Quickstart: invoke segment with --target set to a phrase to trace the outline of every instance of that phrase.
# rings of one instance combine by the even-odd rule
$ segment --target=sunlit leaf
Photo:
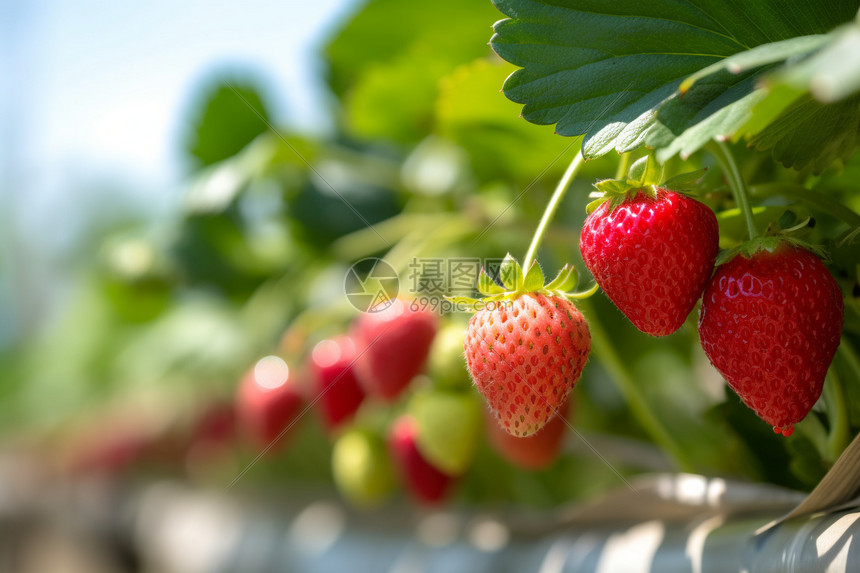
[[[335,34],[324,50],[329,69],[329,83],[336,94],[341,95],[358,82],[368,69],[385,65],[396,60],[413,46],[422,45],[439,60],[447,62],[452,66],[470,61],[487,54],[486,39],[487,26],[498,16],[490,3],[485,1],[439,0],[432,2],[418,3],[399,0],[373,0],[365,3]]]
[[[516,69],[510,64],[481,59],[457,68],[439,82],[439,96],[436,106],[436,129],[440,134],[462,146],[470,156],[472,169],[481,180],[495,180],[507,177],[530,181],[546,169],[552,170],[546,177],[559,176],[566,166],[564,161],[552,162],[569,148],[575,149],[578,141],[556,135],[550,128],[540,128],[522,121],[518,116],[518,107],[498,91],[505,78]]]
[[[821,35],[802,36],[786,40],[764,44],[748,50],[723,59],[699,71],[685,79],[678,88],[681,93],[686,93],[695,82],[719,71],[726,70],[735,74],[765,65],[783,61],[794,56],[804,56],[819,48],[830,39],[825,35]]]
[[[817,101],[824,103],[836,102],[852,96],[860,90],[860,22],[855,21],[835,31],[832,40],[821,50],[810,57],[791,64],[769,79],[769,83],[790,85],[798,89],[809,90]]]
[[[858,2],[820,4],[797,0],[786,1],[770,0],[732,4],[714,0],[695,2],[680,0],[598,2],[594,0],[553,1],[521,0],[496,0],[497,7],[510,18],[497,23],[491,45],[505,60],[522,67],[505,82],[505,95],[523,105],[523,117],[534,124],[554,124],[561,135],[586,135],[582,153],[591,158],[614,149],[622,153],[645,144],[661,148],[658,157],[662,161],[675,154],[688,155],[713,138],[728,137],[749,119],[750,109],[764,95],[755,90],[759,78],[782,60],[819,46],[814,39],[787,45],[783,42],[797,37],[825,33],[854,17]],[[681,81],[710,66],[720,67],[692,85],[682,98],[677,95]],[[739,58],[741,64],[720,66],[721,61],[759,46],[780,43]],[[730,73],[747,65],[756,66],[738,74]]]

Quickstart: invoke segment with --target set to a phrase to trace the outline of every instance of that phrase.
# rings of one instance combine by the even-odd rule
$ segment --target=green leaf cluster
[[[585,135],[583,154],[593,158],[611,151],[626,152],[644,145],[655,148],[661,161],[676,155],[687,157],[712,139],[747,139],[752,147],[769,152],[786,166],[820,172],[836,160],[845,158],[855,148],[860,117],[857,94],[856,51],[851,51],[859,40],[857,23],[850,23],[860,3],[839,1],[763,0],[735,4],[714,0],[673,0],[600,2],[593,0],[496,0],[496,5],[508,18],[496,24],[491,46],[502,58],[520,67],[504,84],[505,95],[523,105],[523,117],[534,124],[555,124],[558,133],[568,136]]]

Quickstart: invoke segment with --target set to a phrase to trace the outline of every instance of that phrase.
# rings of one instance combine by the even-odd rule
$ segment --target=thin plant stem
[[[824,386],[824,394],[827,406],[827,411],[829,415],[830,431],[827,441],[828,453],[832,461],[835,461],[847,446],[850,440],[848,414],[842,384],[834,365],[830,366]]]
[[[627,152],[620,155],[620,160],[616,172],[615,179],[621,179],[626,177],[629,168],[631,156],[631,152]]]
[[[588,302],[581,301],[576,304],[588,308],[589,329],[591,334],[592,349],[616,383],[629,406],[634,417],[654,441],[658,445],[674,459],[683,471],[693,471],[693,465],[687,458],[678,442],[650,405],[641,391],[627,365],[616,350],[614,345],[595,314],[594,309]]]
[[[736,202],[743,213],[747,223],[750,239],[757,237],[758,233],[753,216],[746,187],[737,164],[734,159],[727,145],[722,142],[712,142],[710,149],[720,164],[727,177]]]
[[[847,371],[854,381],[860,380],[860,357],[853,345],[847,337],[843,336],[837,351],[837,356],[841,358],[844,365]],[[839,404],[845,417],[846,432],[848,432],[847,428],[850,424],[848,409],[848,398],[844,392],[844,387],[841,383],[837,385],[840,392],[836,399],[841,400]],[[850,436],[846,435],[845,438],[847,447],[847,442]]]
[[[523,268],[528,269],[535,257],[538,249],[545,233],[559,205],[576,174],[585,161],[581,152],[578,150],[576,156],[568,167],[563,176],[557,185],[550,200],[547,205],[533,237],[530,245],[523,261]]]
[[[841,353],[846,364],[856,378],[860,381],[860,359],[856,350],[848,339],[843,336],[837,351]]]

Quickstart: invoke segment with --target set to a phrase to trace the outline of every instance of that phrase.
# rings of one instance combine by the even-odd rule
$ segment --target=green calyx
[[[597,189],[588,196],[593,200],[586,206],[586,211],[589,215],[602,204],[609,201],[609,211],[614,210],[626,200],[642,193],[652,198],[656,198],[658,188],[665,188],[681,193],[687,193],[695,189],[707,170],[706,168],[678,175],[667,180],[663,180],[663,168],[655,161],[653,153],[641,158],[632,164],[625,178],[619,179],[608,179],[599,181],[593,186]]]
[[[734,248],[721,252],[716,259],[716,266],[722,265],[732,260],[735,256],[740,255],[748,259],[763,250],[772,253],[782,244],[787,244],[810,251],[823,260],[829,260],[829,255],[822,249],[798,238],[790,236],[781,232],[777,233],[756,237]]]
[[[575,267],[565,264],[555,278],[546,284],[544,274],[538,262],[534,260],[525,273],[519,263],[511,254],[507,254],[499,268],[499,284],[482,268],[478,278],[477,289],[483,296],[480,300],[467,297],[445,297],[450,301],[471,306],[475,310],[483,303],[516,299],[525,294],[542,294],[548,296],[558,296],[570,299],[580,299],[592,296],[598,289],[597,283],[584,292],[570,292],[578,285],[579,275]]]
[[[775,223],[770,225],[764,235],[757,236],[734,248],[721,252],[716,260],[716,265],[724,264],[740,254],[746,258],[750,258],[757,253],[763,250],[773,253],[782,243],[807,250],[826,261],[830,258],[827,252],[821,248],[801,239],[795,235],[815,226],[815,221],[812,217],[799,218],[795,212],[790,209],[785,211]]]

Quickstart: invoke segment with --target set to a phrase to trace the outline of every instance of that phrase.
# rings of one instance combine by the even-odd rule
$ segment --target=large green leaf
[[[835,31],[831,42],[823,49],[812,57],[793,63],[771,79],[771,83],[783,83],[798,89],[809,90],[816,99],[824,104],[840,101],[860,92],[860,21],[855,21]]]
[[[502,58],[522,67],[505,81],[504,91],[511,100],[525,104],[522,117],[536,124],[555,124],[560,135],[586,135],[583,151],[590,158],[612,150],[627,151],[646,143],[663,149],[661,157],[692,152],[711,138],[730,135],[749,120],[750,110],[765,94],[755,91],[760,77],[785,58],[805,53],[819,46],[819,39],[798,37],[825,33],[853,18],[858,2],[808,2],[804,0],[762,0],[754,2],[726,2],[722,0],[655,0],[648,2],[625,0],[606,2],[597,0],[496,0],[497,7],[510,18],[497,23],[491,45]],[[711,69],[680,98],[678,88],[683,80],[712,65]],[[755,49],[750,55],[737,55]]]
[[[835,160],[848,158],[860,140],[860,25],[857,21],[839,28],[827,37],[828,43],[820,50],[809,57],[790,62],[765,78],[763,94],[749,111],[747,120],[736,130],[734,140],[745,136],[758,150],[771,151],[775,159],[790,167],[801,169],[809,167],[813,172],[821,172]]]
[[[818,174],[838,158],[846,158],[855,148],[860,138],[860,97],[856,96],[850,99],[829,105],[822,104],[814,100],[809,95],[804,95],[785,109],[781,115],[761,131],[749,137],[750,144],[763,151],[771,150],[775,158],[787,166],[800,169],[809,167]]]

